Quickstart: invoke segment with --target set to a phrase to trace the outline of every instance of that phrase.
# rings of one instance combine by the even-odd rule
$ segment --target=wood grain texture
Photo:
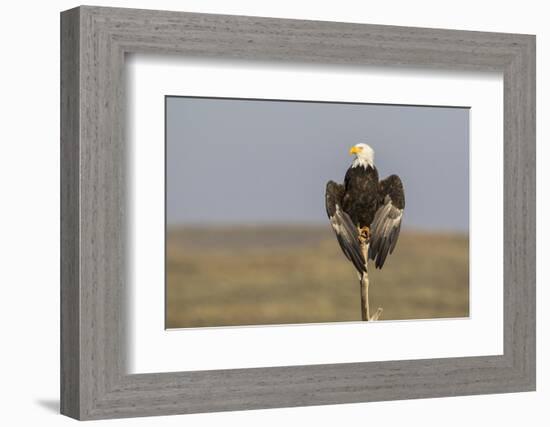
[[[535,390],[535,36],[477,32],[171,12],[91,7],[85,6],[62,13],[62,83],[61,106],[62,128],[61,150],[62,162],[62,370],[61,387],[62,413],[78,419],[93,419],[342,403]],[[504,355],[496,356],[421,360],[128,375],[125,368],[126,349],[125,298],[129,279],[126,262],[126,146],[124,136],[125,102],[124,57],[126,53],[174,54],[187,56],[272,61],[290,61],[294,64],[315,63],[352,67],[383,65],[460,70],[502,71],[504,76]]]
[[[79,103],[80,89],[78,75],[80,66],[79,61],[79,10],[67,11],[61,21],[61,109],[60,113],[61,121],[60,137],[61,135],[60,162],[62,166],[61,181],[61,219],[61,266],[61,337],[60,341],[61,367],[60,385],[61,389],[61,412],[73,417],[78,417],[80,413],[80,388],[79,375],[80,371],[79,320],[80,316],[79,259],[79,147]]]

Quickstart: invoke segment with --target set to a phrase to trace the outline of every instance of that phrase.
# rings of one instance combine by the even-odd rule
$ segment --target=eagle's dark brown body
[[[392,252],[396,244],[400,230],[402,213],[405,206],[404,190],[401,180],[397,175],[392,175],[380,182],[376,168],[370,165],[366,167],[362,166],[350,167],[346,174],[343,186],[332,181],[327,182],[326,197],[326,206],[328,215],[341,247],[344,253],[360,273],[366,270],[366,264],[360,247],[359,236],[359,229],[369,226],[370,234],[369,259],[373,259],[377,268],[382,267],[388,254]]]
[[[380,188],[377,169],[369,166],[368,168],[360,167],[349,168],[345,176],[344,185],[344,195],[342,201],[342,208],[351,218],[353,222],[360,228],[366,226],[370,226],[374,218],[377,209],[382,201],[379,190]]]

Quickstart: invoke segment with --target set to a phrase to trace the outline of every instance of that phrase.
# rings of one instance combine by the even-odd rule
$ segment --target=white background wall
[[[67,425],[73,421],[57,414],[59,373],[59,103],[59,11],[76,6],[78,1],[45,1],[3,2],[0,27],[2,44],[0,90],[0,276],[1,360],[0,388],[1,400],[0,421],[2,425]],[[340,21],[537,34],[538,76],[538,245],[538,392],[465,397],[255,411],[109,421],[110,425],[185,425],[192,426],[237,425],[241,426],[314,424],[318,426],[349,425],[466,426],[487,423],[500,426],[541,426],[550,424],[550,373],[545,362],[550,342],[547,325],[550,319],[548,308],[548,269],[543,265],[548,256],[548,227],[543,219],[549,214],[547,181],[549,177],[549,148],[542,143],[548,139],[548,124],[543,122],[550,114],[547,76],[550,75],[550,29],[544,1],[496,1],[462,0],[458,2],[428,1],[375,1],[246,0],[120,1],[95,1],[99,5]]]

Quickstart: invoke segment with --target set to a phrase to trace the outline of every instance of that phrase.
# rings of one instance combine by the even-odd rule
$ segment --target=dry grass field
[[[273,226],[267,227],[169,228],[167,235],[167,328],[215,326],[356,321],[361,319],[359,284],[353,267],[344,257],[329,226],[323,227]],[[468,236],[460,234],[436,234],[403,231],[394,254],[388,258],[383,270],[370,269],[370,290],[371,312],[381,305],[384,310],[380,320],[467,317],[469,292]]]

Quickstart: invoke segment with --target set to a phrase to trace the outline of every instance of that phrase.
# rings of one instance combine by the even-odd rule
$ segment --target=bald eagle
[[[376,268],[382,268],[388,255],[392,253],[395,247],[399,236],[405,203],[404,191],[401,179],[396,175],[391,175],[383,180],[379,181],[378,171],[374,165],[374,150],[366,144],[358,144],[349,149],[351,154],[356,156],[345,176],[344,185],[339,184],[333,181],[328,182],[326,188],[326,210],[333,230],[344,254],[354,265],[360,277],[367,272],[367,258],[373,260]],[[362,250],[364,241],[368,246],[366,252]]]

